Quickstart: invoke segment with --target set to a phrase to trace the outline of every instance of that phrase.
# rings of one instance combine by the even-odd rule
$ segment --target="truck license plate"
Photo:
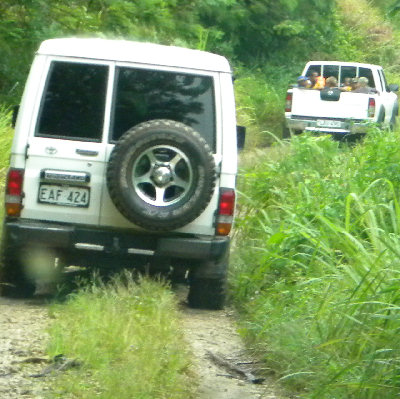
[[[60,185],[46,184],[41,184],[39,188],[38,202],[43,203],[55,205],[78,207],[89,207],[90,192],[88,187],[64,186]]]
[[[340,121],[332,120],[317,120],[317,126],[320,127],[336,128],[340,128],[341,127],[341,123]]]

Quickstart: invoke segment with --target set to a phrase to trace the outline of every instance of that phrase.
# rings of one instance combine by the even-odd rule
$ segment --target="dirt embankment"
[[[240,338],[235,329],[235,324],[233,314],[231,310],[217,311],[206,311],[190,309],[182,303],[182,327],[188,343],[194,356],[193,363],[195,372],[199,378],[198,399],[283,399],[281,395],[277,396],[275,387],[267,379],[260,384],[253,383],[259,381],[256,371],[259,366],[254,361],[247,353]],[[26,398],[39,399],[43,398],[47,390],[46,383],[49,377],[36,378],[32,376],[39,373],[47,366],[46,361],[45,347],[47,342],[47,336],[44,331],[48,321],[48,312],[45,304],[33,301],[20,301],[0,298],[0,398],[9,399]]]

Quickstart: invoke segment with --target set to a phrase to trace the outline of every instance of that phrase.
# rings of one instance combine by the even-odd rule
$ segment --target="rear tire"
[[[199,309],[218,310],[223,309],[226,300],[227,288],[227,273],[229,261],[229,250],[217,261],[204,261],[199,264],[197,268],[191,270],[189,277],[189,286],[188,303],[190,307]]]
[[[396,119],[397,112],[393,112],[390,122],[389,128],[392,132],[396,127],[397,123],[397,117]]]
[[[282,130],[282,139],[287,139],[291,137],[290,131],[288,127],[284,126]]]
[[[3,247],[1,251],[0,278],[0,295],[13,298],[22,298],[31,297],[35,291],[35,285],[33,281],[29,279],[24,270],[23,264],[20,258],[20,251],[14,250],[15,254],[11,256],[11,248],[7,247],[3,243]]]
[[[224,278],[213,279],[209,278],[191,278],[188,299],[188,303],[191,308],[214,310],[220,310],[224,308],[226,297],[226,279]]]

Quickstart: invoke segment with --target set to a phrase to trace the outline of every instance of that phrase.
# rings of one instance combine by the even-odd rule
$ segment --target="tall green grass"
[[[107,285],[96,284],[86,288],[71,296],[67,303],[54,306],[52,313],[55,318],[50,327],[49,356],[63,354],[71,359],[79,359],[83,366],[58,376],[53,380],[51,398],[60,397],[64,398],[143,399],[185,399],[193,397],[194,378],[189,372],[189,357],[180,328],[175,298],[170,290],[163,284],[145,279],[135,283],[129,274],[116,279]]]
[[[8,167],[9,158],[13,134],[13,130],[11,127],[11,111],[7,108],[0,105],[0,166],[0,220],[2,220],[4,214],[3,203],[4,188],[6,172]],[[2,229],[2,222],[0,225],[0,236]]]
[[[285,148],[279,160],[269,160],[267,155],[256,164],[242,171],[240,186],[242,195],[231,284],[235,302],[241,312],[243,333],[269,367],[273,369],[285,385],[299,393],[302,398],[328,399],[337,398],[392,398],[400,394],[400,343],[398,336],[400,325],[400,209],[399,203],[400,173],[400,134],[376,130],[370,132],[364,143],[349,148],[342,146],[326,137],[311,137],[304,135],[294,138],[291,143],[281,143]]]
[[[12,133],[13,131],[11,127],[11,111],[4,107],[0,106],[0,149],[1,147],[0,156],[0,176],[2,177],[4,174],[4,170],[7,168],[9,159],[11,145],[12,139]]]

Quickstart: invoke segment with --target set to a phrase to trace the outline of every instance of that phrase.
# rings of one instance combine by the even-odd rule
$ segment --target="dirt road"
[[[232,312],[228,310],[211,312],[186,308],[182,310],[185,334],[194,356],[194,366],[199,378],[200,385],[198,392],[198,399],[282,399],[282,396],[277,396],[277,389],[273,386],[271,381],[266,380],[261,384],[255,384],[251,382],[252,377],[258,378],[254,374],[258,367],[247,353],[241,340],[235,329],[235,323]],[[243,375],[237,371],[244,371]]]
[[[193,360],[195,372],[199,378],[198,399],[278,399],[271,384],[267,381],[260,384],[254,384],[249,379],[258,367],[246,353],[243,345],[235,329],[233,314],[230,310],[220,311],[206,311],[190,309],[182,303],[182,316],[184,333],[194,356]],[[0,298],[0,399],[43,398],[46,390],[46,378],[35,378],[31,376],[38,373],[46,367],[45,347],[47,340],[47,336],[44,330],[48,322],[48,313],[46,304],[28,300],[22,301]],[[242,370],[245,374],[237,373],[236,367]]]
[[[47,341],[47,337],[44,331],[48,318],[46,306],[37,302],[33,301],[12,300],[0,297],[0,399],[41,399],[46,388],[43,380],[30,376],[41,371],[46,365],[45,345]]]

